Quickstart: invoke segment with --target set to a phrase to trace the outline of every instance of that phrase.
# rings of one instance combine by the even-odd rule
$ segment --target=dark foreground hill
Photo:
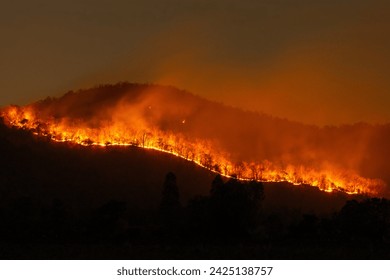
[[[164,153],[132,147],[86,147],[64,143],[54,143],[48,139],[35,136],[26,131],[9,128],[0,123],[0,259],[46,259],[50,258],[83,259],[156,258],[244,258],[388,258],[387,252],[389,236],[389,208],[386,200],[366,200],[341,193],[326,193],[310,186],[298,187],[283,183],[245,183],[219,178],[214,174],[190,162]],[[353,198],[361,201],[345,202]]]

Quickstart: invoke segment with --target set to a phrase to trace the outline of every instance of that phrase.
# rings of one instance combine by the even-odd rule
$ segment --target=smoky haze
[[[188,92],[171,87],[121,83],[122,84],[101,86],[96,88],[67,93],[63,97],[55,99],[50,98],[30,105],[37,108],[41,119],[53,119],[68,124],[80,123],[91,128],[98,128],[115,123],[128,128],[146,129],[153,127],[165,132],[183,135],[192,141],[203,140],[211,143],[214,150],[229,154],[230,158],[236,162],[244,161],[249,162],[269,161],[280,166],[299,165],[320,169],[331,170],[340,169],[353,171],[364,177],[384,179],[389,185],[390,179],[387,173],[389,166],[387,159],[390,153],[387,148],[390,138],[390,125],[372,125],[361,123],[352,125],[319,127],[312,125],[307,125],[227,106],[201,98]]]
[[[388,77],[390,73],[389,36],[390,18],[388,14],[390,7],[389,0],[320,0],[316,1],[298,0],[248,0],[244,1],[226,0],[135,0],[131,1],[83,0],[33,1],[19,0],[5,2],[0,11],[2,42],[0,49],[0,106],[11,104],[27,104],[44,97],[63,93],[70,88],[87,88],[100,83],[115,83],[119,81],[148,82],[175,86],[186,89],[208,99],[305,123],[321,125],[352,123],[363,121],[374,123],[385,123],[389,121],[390,85]]]

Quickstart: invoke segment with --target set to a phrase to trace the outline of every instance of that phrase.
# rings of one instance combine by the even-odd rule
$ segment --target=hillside
[[[304,258],[347,259],[388,258],[389,247],[390,203],[386,199],[370,198],[362,194],[348,194],[343,191],[326,192],[308,184],[296,185],[285,182],[269,182],[263,183],[218,176],[213,166],[198,162],[195,156],[187,158],[176,154],[172,147],[179,147],[177,143],[171,144],[172,137],[158,139],[159,149],[129,138],[131,142],[95,143],[94,134],[80,142],[51,133],[50,124],[65,130],[67,125],[87,126],[87,131],[106,131],[104,124],[129,116],[130,123],[137,119],[138,125],[157,124],[160,130],[184,134],[192,140],[209,136],[200,125],[197,136],[183,124],[191,123],[207,112],[211,114],[208,118],[228,115],[237,119],[247,116],[251,121],[262,120],[269,125],[283,124],[283,130],[297,126],[304,131],[312,129],[318,131],[333,129],[341,139],[348,132],[361,137],[363,128],[385,136],[386,126],[355,125],[348,128],[315,128],[240,110],[204,100],[191,94],[171,88],[158,87],[158,94],[151,92],[152,100],[160,100],[152,104],[144,91],[157,88],[145,85],[121,84],[69,93],[59,99],[49,99],[31,105],[40,118],[30,118],[27,108],[11,107],[24,113],[14,123],[0,118],[0,258],[9,259],[152,259],[207,259],[216,258],[239,259],[289,259]],[[183,123],[183,118],[174,107],[148,112],[160,104],[169,104],[167,98],[188,113],[194,109],[193,104],[198,103],[197,111]],[[233,138],[219,138],[223,132],[212,119],[207,123],[212,126],[220,143],[230,143]],[[243,132],[240,126],[233,126],[227,135]],[[279,153],[284,149],[271,144],[270,150]],[[369,145],[360,150],[365,153],[375,148]],[[385,137],[369,139],[381,142]],[[330,148],[338,141],[327,143]],[[315,166],[322,165],[315,161],[310,164]],[[124,103],[126,110],[118,110]],[[240,151],[238,141],[235,147]],[[281,175],[287,173],[281,168]]]
[[[365,124],[358,124],[335,127],[323,127],[309,126],[257,113],[245,111],[209,101],[187,92],[170,87],[151,85],[121,83],[114,85],[103,85],[95,88],[69,92],[60,98],[48,98],[25,107],[14,107],[6,108],[3,114],[5,120],[13,125],[46,135],[50,134],[58,141],[67,141],[85,144],[95,143],[102,145],[114,143],[147,146],[156,149],[170,151],[226,175],[234,175],[245,178],[267,181],[286,181],[311,184],[326,190],[342,190],[352,193],[366,193],[379,196],[388,196],[388,190],[386,186],[390,180],[388,173],[388,144],[390,140],[390,129],[388,125],[376,126]]]
[[[281,259],[297,258],[366,258],[371,251],[366,251],[366,245],[355,251],[356,234],[362,234],[361,229],[350,231],[350,226],[376,231],[382,227],[383,220],[373,226],[377,217],[388,217],[366,209],[364,197],[337,192],[328,193],[311,186],[294,186],[288,183],[264,183],[263,195],[259,199],[259,216],[251,222],[258,226],[248,232],[245,226],[239,225],[250,217],[245,211],[247,203],[242,204],[244,185],[240,186],[222,208],[220,214],[213,209],[213,197],[211,184],[215,179],[215,174],[193,163],[166,153],[134,147],[106,147],[84,146],[68,143],[57,143],[27,131],[8,128],[0,123],[0,225],[0,258],[9,259],[63,259],[148,259],[183,258],[187,259],[232,258],[262,258]],[[164,181],[167,172],[175,172],[182,210],[172,213],[175,223],[167,228],[161,222]],[[352,217],[341,215],[349,204],[348,199],[358,199],[365,208],[358,216],[358,224],[353,211]],[[378,258],[387,258],[386,244],[379,245],[374,255]],[[349,227],[337,229],[341,218],[354,221]],[[225,179],[225,186],[235,186],[233,181]],[[381,211],[377,201],[373,200],[375,211]],[[367,239],[367,246],[371,246],[371,239]],[[376,232],[373,237],[362,238],[378,238]],[[317,230],[321,235],[313,234]]]
[[[89,147],[60,143],[54,143],[47,139],[35,137],[28,132],[9,129],[2,125],[0,134],[1,164],[2,192],[6,192],[1,196],[2,201],[10,201],[9,196],[31,196],[49,202],[53,199],[59,198],[73,207],[91,209],[111,199],[127,201],[129,205],[138,208],[157,208],[161,199],[162,185],[166,173],[173,171],[178,176],[180,185],[187,186],[181,190],[184,201],[193,196],[207,192],[206,188],[210,185],[214,175],[204,169],[183,160],[161,152],[146,150],[135,147]]]
[[[163,179],[168,172],[176,174],[182,202],[186,204],[188,200],[199,195],[207,195],[210,191],[212,179],[217,175],[193,163],[162,152],[133,147],[86,147],[73,144],[52,142],[47,138],[37,137],[26,131],[8,128],[1,124],[0,129],[0,149],[2,156],[0,162],[2,183],[1,187],[3,203],[10,203],[12,197],[18,196],[33,197],[50,204],[51,200],[58,198],[76,210],[86,211],[98,206],[109,200],[122,200],[127,202],[131,207],[145,209],[156,209],[159,205],[161,197]],[[270,210],[284,208],[294,208],[306,212],[328,214],[341,208],[347,199],[354,197],[341,193],[327,193],[310,186],[294,186],[288,183],[265,183],[265,210]]]

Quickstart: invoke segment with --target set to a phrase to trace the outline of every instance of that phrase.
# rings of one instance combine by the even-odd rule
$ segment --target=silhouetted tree
[[[274,213],[272,213],[265,219],[264,224],[266,236],[269,239],[277,239],[281,237],[285,230],[283,222],[281,218],[278,214]]]
[[[117,238],[124,233],[124,214],[127,208],[126,206],[126,202],[113,200],[98,208],[95,212],[92,218],[90,229],[90,233],[91,237],[97,241],[109,240],[110,241],[118,241]]]
[[[197,196],[189,201],[186,211],[188,219],[186,219],[189,227],[188,230],[189,235],[196,239],[201,239],[206,237],[208,240],[210,237],[210,228],[212,220],[210,218],[210,201],[209,197],[201,196]]]
[[[223,181],[221,175],[218,174],[214,179],[212,183],[212,186],[210,192],[211,195],[214,196],[218,195],[219,192],[223,191],[224,182]]]
[[[317,216],[316,215],[308,214],[303,214],[302,219],[298,225],[295,230],[296,234],[301,238],[313,238],[317,237],[319,228],[319,220]]]
[[[350,239],[359,238],[364,238],[378,241],[381,240],[389,240],[390,234],[390,203],[385,199],[372,198],[361,202],[354,200],[348,201],[341,210],[338,216],[338,221],[341,229],[345,236]]]
[[[234,235],[246,233],[251,229],[255,227],[259,221],[259,217],[261,210],[261,201],[264,199],[263,188],[262,184],[258,182],[241,182],[235,179],[231,179],[225,183],[223,183],[219,175],[214,180],[212,184],[210,203],[210,214],[213,221],[212,223],[216,231],[229,235]]]
[[[247,200],[248,198],[249,206],[249,210],[250,224],[254,227],[260,218],[261,213],[262,209],[262,203],[265,198],[264,192],[264,188],[262,183],[255,181],[250,181],[250,182],[246,184]]]
[[[70,236],[66,236],[68,232],[67,223],[67,212],[65,207],[63,203],[60,199],[53,199],[51,207],[44,207],[41,211],[42,218],[43,222],[42,228],[45,232],[45,236],[49,239],[51,239],[59,243]]]
[[[163,224],[169,228],[173,227],[178,224],[180,218],[181,210],[181,206],[179,198],[179,192],[176,181],[176,177],[171,171],[166,175],[163,187],[162,198],[160,208],[161,216]]]

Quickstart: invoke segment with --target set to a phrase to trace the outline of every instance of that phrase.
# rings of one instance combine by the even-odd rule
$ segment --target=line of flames
[[[282,168],[266,160],[259,162],[241,162],[235,163],[230,160],[228,154],[217,152],[213,149],[211,144],[205,141],[190,141],[183,135],[164,132],[158,129],[136,129],[120,124],[109,124],[96,128],[87,127],[81,123],[74,122],[70,124],[60,120],[44,120],[37,118],[33,110],[29,107],[23,108],[15,106],[10,106],[1,111],[1,115],[6,125],[31,131],[35,135],[47,137],[56,142],[70,142],[85,146],[136,146],[141,148],[159,151],[173,155],[195,163],[200,166],[226,177],[232,177],[242,180],[253,180],[265,182],[287,182],[297,185],[310,185],[327,192],[340,191],[350,194],[358,194],[377,195],[384,186],[384,182],[379,179],[372,179],[364,178],[352,171],[338,170],[317,170],[300,165],[300,166],[287,165]]]

